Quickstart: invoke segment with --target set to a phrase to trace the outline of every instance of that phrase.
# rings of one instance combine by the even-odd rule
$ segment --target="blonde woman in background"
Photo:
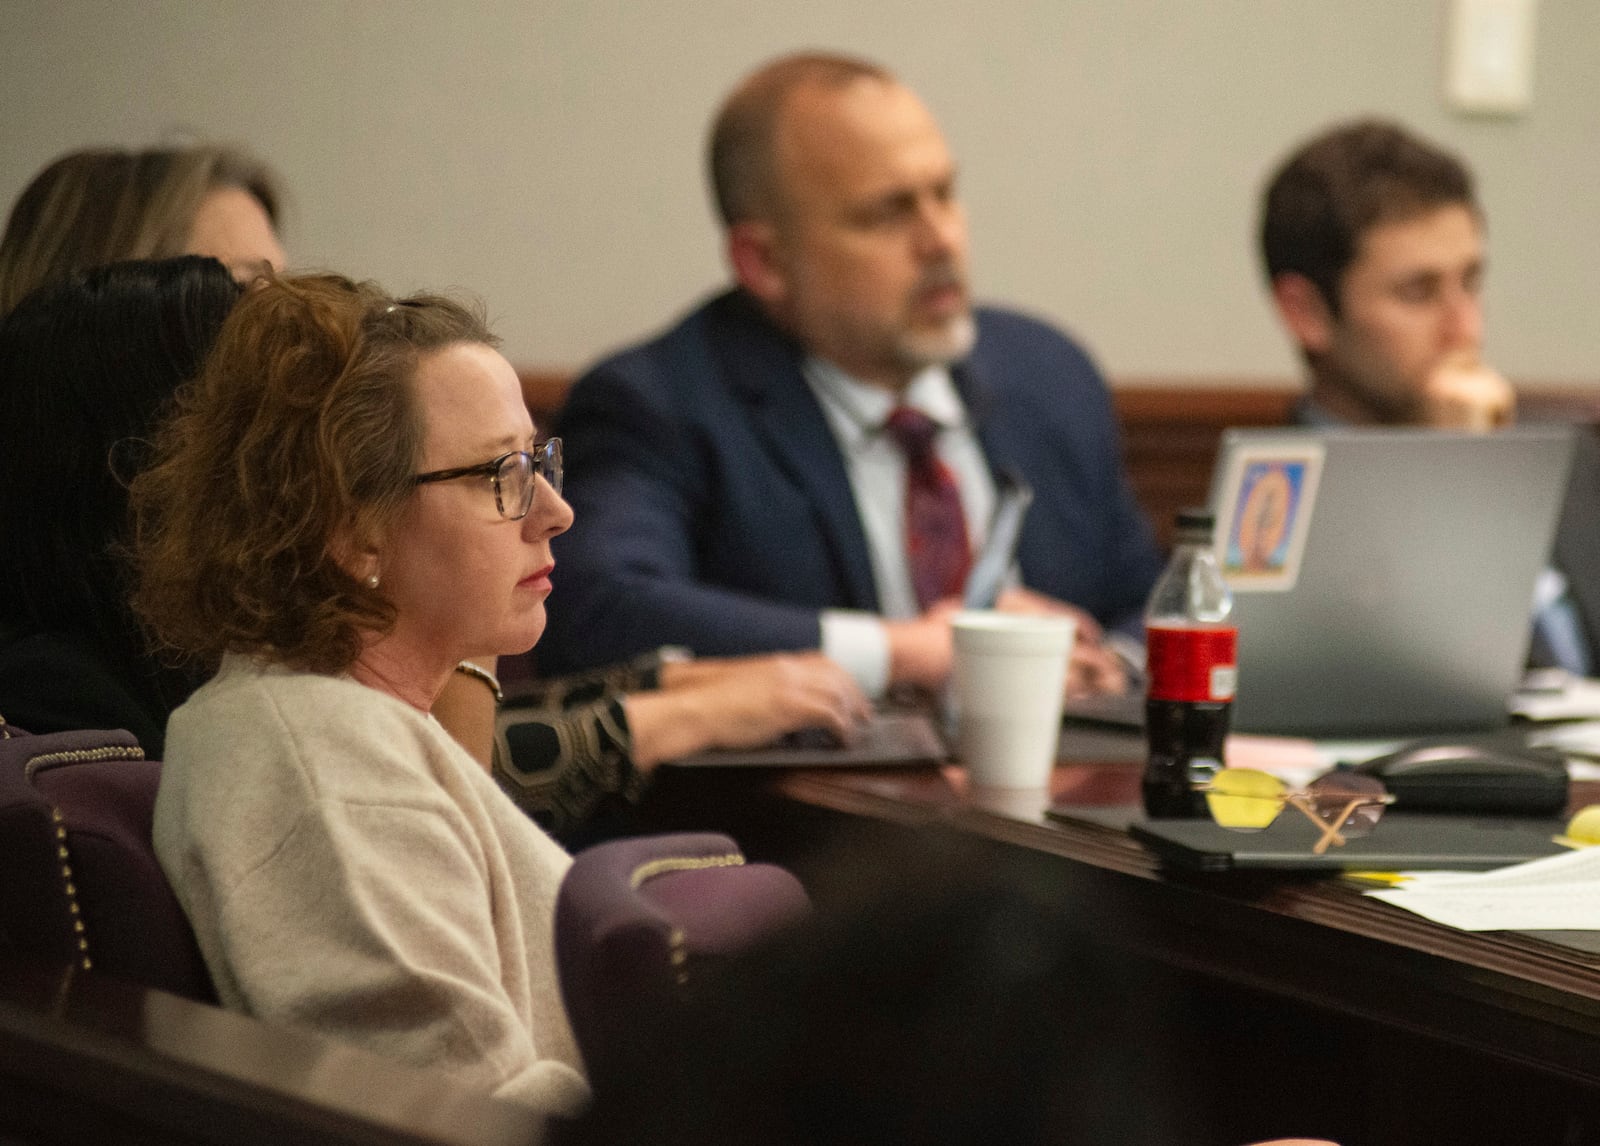
[[[194,253],[219,259],[239,281],[248,281],[265,269],[282,270],[287,260],[277,235],[282,199],[278,178],[264,163],[234,146],[208,145],[141,150],[88,149],[71,152],[52,162],[31,181],[14,204],[0,242],[0,315],[10,310],[26,293],[75,271],[133,259],[156,259]]]

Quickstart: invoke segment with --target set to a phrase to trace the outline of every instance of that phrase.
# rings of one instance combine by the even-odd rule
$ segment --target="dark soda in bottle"
[[[1147,667],[1146,725],[1148,753],[1142,784],[1143,807],[1148,816],[1160,818],[1206,817],[1204,797],[1193,788],[1222,767],[1236,680],[1237,629],[1230,621],[1232,598],[1211,547],[1215,519],[1208,510],[1184,510],[1177,515],[1177,543],[1167,567],[1155,585],[1146,611]]]

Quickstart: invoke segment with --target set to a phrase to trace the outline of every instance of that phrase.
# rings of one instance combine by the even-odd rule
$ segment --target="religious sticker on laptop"
[[[1239,449],[1233,455],[1218,499],[1217,560],[1232,591],[1286,591],[1293,588],[1298,578],[1324,457],[1320,441]]]

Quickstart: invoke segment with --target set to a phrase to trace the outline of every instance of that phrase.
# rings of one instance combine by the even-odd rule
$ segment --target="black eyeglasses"
[[[537,487],[536,477],[543,477],[556,494],[560,495],[563,479],[563,455],[561,438],[553,437],[534,445],[532,449],[511,451],[492,460],[477,465],[433,471],[413,476],[417,485],[474,476],[488,477],[492,483],[498,512],[509,520],[521,520],[530,510]]]

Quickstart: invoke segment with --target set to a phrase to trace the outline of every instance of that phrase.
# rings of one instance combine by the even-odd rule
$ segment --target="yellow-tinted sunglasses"
[[[1271,825],[1287,805],[1296,808],[1317,826],[1322,834],[1312,849],[1314,854],[1322,855],[1329,846],[1342,846],[1348,839],[1368,835],[1376,825],[1385,807],[1395,801],[1377,778],[1342,768],[1329,772],[1303,789],[1292,789],[1282,778],[1254,769],[1224,768],[1202,783],[1195,784],[1195,790],[1204,793],[1210,815],[1219,826],[1238,831],[1260,831]]]

